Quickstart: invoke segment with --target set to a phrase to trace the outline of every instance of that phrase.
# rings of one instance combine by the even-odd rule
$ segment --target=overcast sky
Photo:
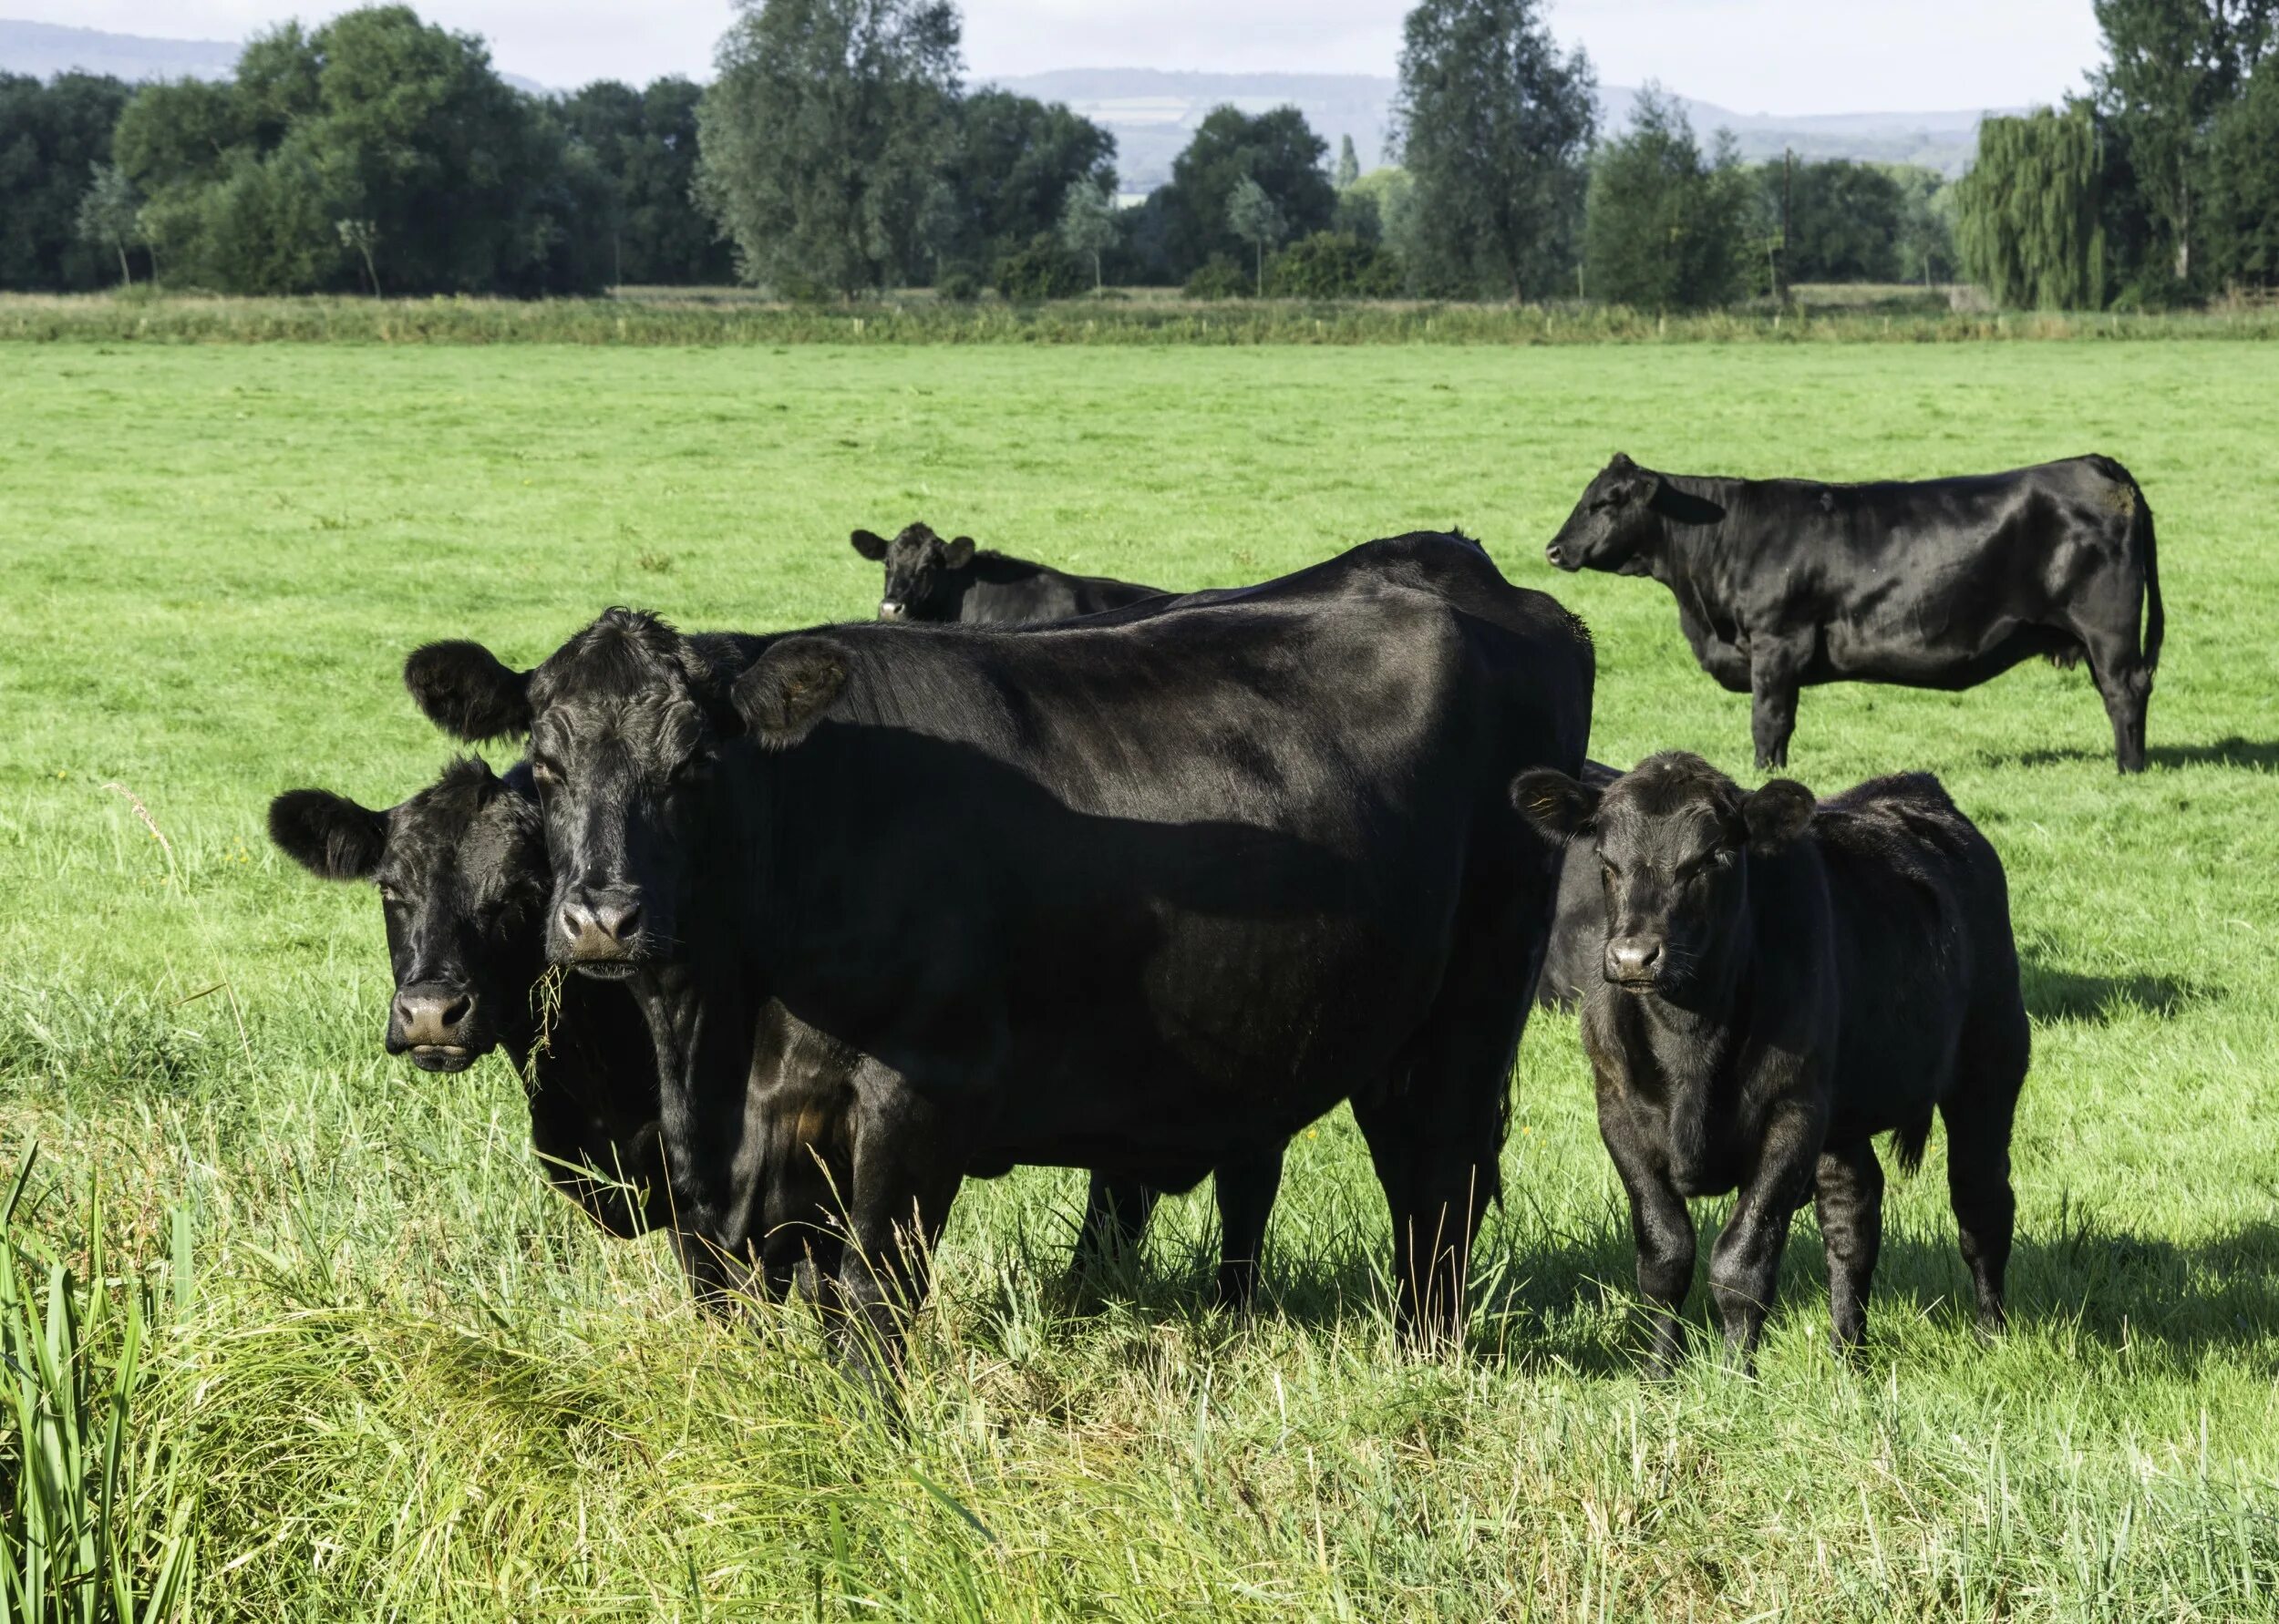
[[[1586,46],[1604,83],[1632,85],[1656,77],[1671,89],[1741,112],[1805,113],[1974,108],[2047,101],[2078,87],[2098,50],[2089,0],[1552,0],[1549,17],[1561,40]],[[1226,70],[1392,73],[1397,51],[1402,0],[964,0],[966,57],[974,77],[1078,67],[1145,67]],[[639,80],[672,72],[707,77],[712,47],[731,15],[727,0],[415,0],[423,16],[490,37],[500,67],[563,88],[603,76]],[[347,7],[334,0],[0,0],[0,15],[163,36],[235,39],[285,17],[316,18]]]

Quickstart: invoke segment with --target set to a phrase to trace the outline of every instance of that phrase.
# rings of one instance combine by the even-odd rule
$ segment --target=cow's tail
[[[1926,1108],[1918,1117],[1901,1125],[1891,1133],[1890,1146],[1895,1166],[1903,1176],[1913,1175],[1921,1166],[1932,1126],[1932,1111]]]
[[[2140,489],[2137,489],[2132,540],[2140,536],[2147,601],[2142,655],[2148,671],[2156,671],[2164,637],[2164,614],[2158,573],[2156,536],[2153,514]]]

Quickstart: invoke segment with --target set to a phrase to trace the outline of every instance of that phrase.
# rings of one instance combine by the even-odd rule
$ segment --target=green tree
[[[1340,136],[1340,146],[1335,181],[1335,190],[1341,194],[1345,193],[1359,180],[1361,172],[1356,151],[1350,133]]]
[[[76,216],[76,229],[81,240],[117,255],[122,286],[132,286],[133,279],[129,250],[141,241],[139,215],[140,201],[132,186],[114,165],[91,164],[91,183],[82,197]]]
[[[735,275],[732,252],[692,195],[698,157],[697,111],[703,88],[685,77],[666,76],[640,89],[614,80],[594,81],[562,99],[558,111],[573,152],[590,160],[607,209],[583,224],[595,238],[586,252],[607,265],[608,282],[645,285],[699,285],[727,283]]]
[[[229,292],[268,293],[357,286],[368,267],[338,222],[363,221],[387,252],[391,291],[536,293],[593,285],[571,257],[577,215],[596,203],[580,189],[556,118],[499,78],[480,39],[426,25],[406,5],[346,11],[313,31],[290,23],[250,43],[230,84],[157,84],[139,94],[121,115],[115,139],[118,165],[149,199],[143,222],[176,275]]]
[[[2210,139],[2206,174],[2206,237],[2212,277],[2221,281],[2266,288],[2279,285],[2279,52],[2265,56],[2240,96],[2218,115]]]
[[[1912,165],[1897,164],[1883,166],[1901,193],[1901,217],[1896,246],[1900,276],[1925,286],[1954,275],[1957,263],[1954,241],[1954,190],[1939,172]]]
[[[2093,77],[2099,108],[2126,139],[2133,174],[2160,235],[2152,250],[2165,258],[2167,272],[2182,289],[2196,286],[2194,254],[2210,137],[2218,113],[2231,102],[2272,40],[2279,0],[2095,0],[2094,11],[2105,40],[2108,61]]]
[[[1794,164],[1792,173],[1780,162],[1764,164],[1758,170],[1762,213],[1777,232],[1785,192],[1789,206],[1784,266],[1790,282],[1890,282],[1900,276],[1900,243],[1905,200],[1900,182],[1890,174],[1871,165],[1841,159]]]
[[[1251,242],[1234,231],[1228,210],[1238,183],[1246,178],[1258,186],[1283,216],[1285,231],[1302,235],[1331,228],[1336,196],[1322,166],[1328,148],[1295,108],[1284,107],[1253,117],[1228,105],[1210,111],[1174,163],[1171,182],[1160,190],[1165,259],[1170,275],[1182,280],[1218,255],[1246,258]]]
[[[1107,131],[1057,103],[1048,104],[991,87],[965,97],[956,110],[954,145],[944,170],[946,237],[939,247],[945,258],[988,265],[1058,227],[1068,198],[1081,190],[1113,196],[1115,140]]]
[[[1104,254],[1119,240],[1110,194],[1098,186],[1081,184],[1068,188],[1063,204],[1058,227],[1060,241],[1067,252],[1089,260],[1094,272],[1096,293],[1104,286],[1102,262]]]
[[[0,73],[0,288],[65,291],[104,286],[114,273],[110,243],[88,241],[78,231],[79,209],[93,169],[113,161],[112,130],[130,96],[129,87],[114,78],[69,72],[45,83],[34,77]]]
[[[717,49],[718,76],[699,108],[698,196],[737,246],[739,267],[748,280],[789,291],[811,290],[851,297],[907,274],[926,258],[918,226],[933,184],[953,149],[960,66],[958,14],[946,0],[737,0],[737,15]]]
[[[2099,139],[2088,106],[2077,103],[2063,112],[2044,108],[2023,118],[1986,118],[1981,125],[1975,162],[1955,187],[1955,240],[1963,268],[2003,305],[2056,309],[2098,308],[2104,303],[2105,247],[2100,214]]]
[[[1580,48],[1562,56],[1542,18],[1540,0],[1422,0],[1406,17],[1393,140],[1417,190],[1416,239],[1403,247],[1413,274],[1429,287],[1454,293],[1503,294],[1515,299],[1564,285],[1572,267],[1587,182],[1586,160],[1595,124],[1594,77]]]
[[[1263,297],[1266,252],[1282,241],[1288,225],[1279,207],[1261,185],[1247,175],[1237,180],[1229,197],[1228,222],[1236,236],[1253,246],[1255,253],[1255,280],[1257,295]]]
[[[1652,310],[1691,310],[1728,303],[1739,293],[1745,264],[1748,180],[1733,152],[1730,139],[1721,132],[1711,154],[1702,153],[1682,107],[1651,84],[1639,94],[1630,129],[1604,147],[1593,164],[1588,196],[1585,254],[1587,290],[1599,300]]]

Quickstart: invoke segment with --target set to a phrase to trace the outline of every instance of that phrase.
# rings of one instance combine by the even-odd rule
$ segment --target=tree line
[[[1161,186],[1134,207],[1118,207],[1113,137],[1067,108],[963,81],[959,13],[950,0],[739,0],[709,87],[670,77],[641,88],[605,80],[564,96],[527,96],[499,77],[480,39],[426,24],[407,5],[377,5],[254,37],[230,81],[129,85],[87,75],[0,78],[0,287],[75,289],[141,279],[231,292],[581,293],[619,284],[752,283],[789,297],[859,297],[905,285],[1037,301],[1125,283],[1179,284],[1198,296],[1584,298],[1672,311],[1717,306],[1806,282],[1941,282],[1967,271],[2007,303],[2100,304],[2112,292],[2163,302],[2279,278],[2279,69],[2270,66],[2274,0],[2098,0],[2109,51],[2092,98],[2028,118],[1987,120],[1975,169],[1956,186],[1923,169],[1842,161],[1745,165],[1724,133],[1696,133],[1680,103],[1648,87],[1623,131],[1600,130],[1592,64],[1552,37],[1539,0],[1422,0],[1407,15],[1387,165],[1366,171],[1348,137],[1335,158],[1296,108],[1211,111]]]

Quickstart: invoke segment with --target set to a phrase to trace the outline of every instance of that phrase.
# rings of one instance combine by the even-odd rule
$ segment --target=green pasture
[[[146,1296],[150,1331],[126,1403],[126,1520],[191,1546],[197,1619],[2232,1619],[2279,1616],[2279,346],[2183,341],[1985,345],[1226,348],[0,345],[0,1198],[24,1146],[40,1147],[11,1227],[36,1321],[55,1260]],[[2129,465],[2156,509],[2170,634],[2150,710],[2151,771],[2120,780],[2088,674],[2036,665],[1960,696],[1845,686],[1806,692],[1790,773],[1823,791],[1899,767],[1935,770],[2007,861],[2037,1043],[2015,1146],[2021,1218],[2007,1339],[1980,1345],[1944,1201],[1942,1152],[1892,1195],[1866,1362],[1833,1363],[1816,1232],[1801,1215],[1758,1381],[1696,1365],[1663,1389],[1634,1374],[1627,1232],[1571,1017],[1538,1016],[1521,1052],[1506,1188],[1479,1251],[1469,1348],[1433,1362],[1400,1352],[1383,1302],[1387,1222],[1359,1139],[1340,1112],[1296,1142],[1256,1321],[1211,1313],[1209,1191],[1168,1204],[1124,1300],[1079,1315],[1059,1290],[1078,1177],[1028,1169],[960,1197],[893,1421],[840,1384],[796,1308],[738,1329],[696,1317],[662,1242],[607,1242],[540,1182],[516,1077],[495,1057],[459,1078],[416,1074],[379,1051],[387,973],[373,897],[311,880],[266,845],[266,799],[304,783],[390,804],[449,758],[397,676],[413,643],[469,634],[528,663],[609,603],[651,606],[689,627],[771,628],[864,616],[880,584],[845,537],[919,519],[1074,568],[1188,587],[1261,580],[1379,533],[1460,524],[1521,584],[1557,593],[1598,637],[1597,757],[1687,746],[1748,777],[1748,707],[1695,670],[1660,587],[1550,570],[1540,550],[1587,478],[1615,449],[1672,469],[1855,478],[1976,471],[2099,449]],[[0,1364],[0,1527],[24,1466],[25,1371]],[[114,1359],[117,1315],[88,1325],[84,1359]]]

